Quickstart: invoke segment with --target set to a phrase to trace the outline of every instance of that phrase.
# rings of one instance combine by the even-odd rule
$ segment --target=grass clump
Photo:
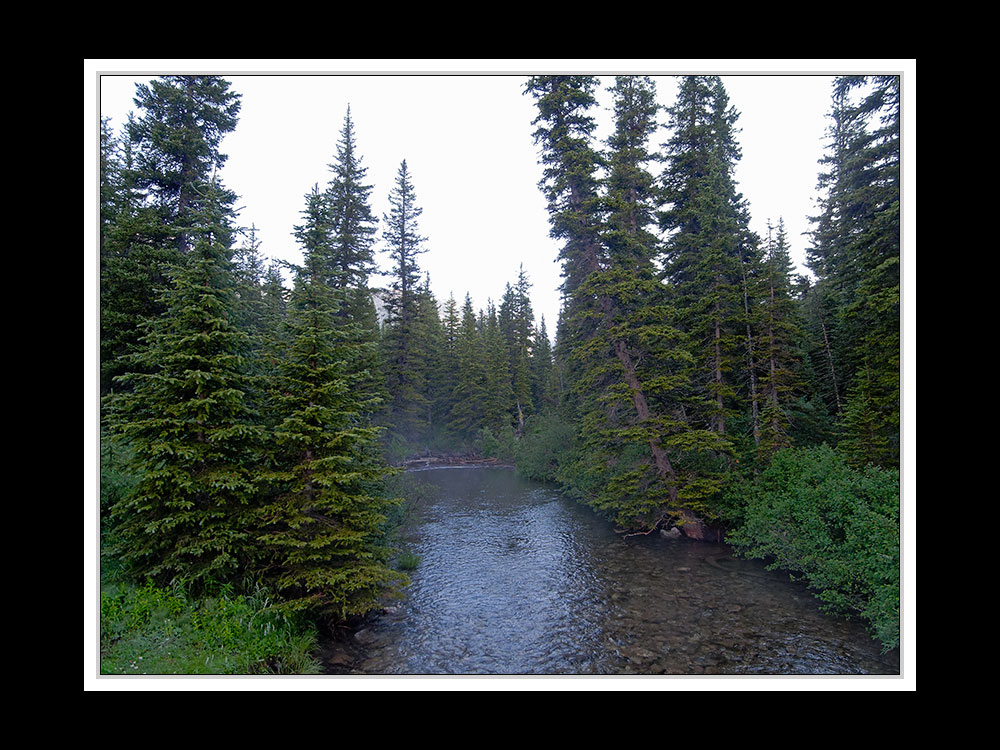
[[[260,590],[248,595],[223,594],[192,600],[178,587],[163,588],[147,583],[139,586],[122,585],[102,592],[100,619],[101,641],[100,670],[103,675],[139,674],[213,674],[246,675],[271,674],[318,674],[322,668],[312,655],[316,646],[316,631],[308,622],[285,615],[272,608],[265,591]]]
[[[411,571],[418,568],[421,562],[421,557],[409,551],[403,551],[397,556],[396,563],[397,569],[403,571]]]

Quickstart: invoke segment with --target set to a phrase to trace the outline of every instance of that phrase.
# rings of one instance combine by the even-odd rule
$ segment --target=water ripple
[[[508,468],[480,468],[463,471],[425,470],[420,479],[433,487],[434,503],[424,507],[410,530],[413,551],[421,557],[400,616],[378,626],[362,671],[376,674],[898,674],[898,658],[880,656],[876,645],[859,624],[822,615],[810,592],[754,561],[726,559],[727,547],[650,536],[621,540],[606,521],[553,491],[520,478]]]

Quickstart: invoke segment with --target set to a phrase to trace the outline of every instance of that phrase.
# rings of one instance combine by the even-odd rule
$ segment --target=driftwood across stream
[[[428,468],[455,467],[464,466],[491,466],[513,468],[513,465],[496,458],[485,458],[463,455],[429,455],[425,456],[407,458],[394,466],[405,471],[410,471]]]

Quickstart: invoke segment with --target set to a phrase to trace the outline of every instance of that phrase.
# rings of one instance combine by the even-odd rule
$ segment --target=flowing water
[[[607,521],[550,488],[522,479],[508,468],[470,467],[427,470],[411,475],[427,487],[403,533],[407,548],[421,558],[403,602],[356,636],[363,652],[351,671],[369,674],[574,674],[742,675],[747,674],[899,674],[898,651],[884,656],[861,624],[823,614],[811,592],[784,573],[766,571],[762,562],[732,558],[729,547],[655,535],[621,538]]]

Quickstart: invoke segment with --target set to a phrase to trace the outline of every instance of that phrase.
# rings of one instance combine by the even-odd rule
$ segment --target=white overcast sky
[[[784,218],[795,260],[803,270],[810,214],[815,213],[816,183],[825,140],[832,73],[902,69],[901,65],[840,62],[806,66],[790,61],[553,61],[463,65],[460,61],[224,61],[153,61],[107,60],[90,62],[99,82],[99,114],[111,117],[116,132],[134,106],[135,84],[165,73],[218,73],[231,81],[242,102],[239,125],[220,147],[228,157],[222,180],[240,196],[240,224],[257,226],[263,255],[298,262],[302,254],[291,235],[311,186],[328,182],[347,106],[351,108],[357,147],[371,185],[373,209],[381,221],[401,160],[406,159],[414,187],[427,252],[418,259],[441,303],[452,293],[460,304],[468,291],[477,309],[500,299],[506,283],[515,281],[522,262],[531,283],[536,318],[544,314],[550,334],[554,332],[559,307],[557,245],[550,239],[545,201],[537,185],[542,173],[530,125],[536,114],[533,97],[522,93],[526,76],[534,72],[607,72],[598,95],[601,103],[599,138],[606,138],[611,127],[609,86],[615,73],[652,74],[661,105],[672,104],[677,73],[742,71],[739,75],[722,75],[733,106],[738,110],[742,157],[737,173],[740,189],[749,201],[753,229],[764,236],[768,222]],[[664,127],[651,143],[655,148],[670,135]],[[95,134],[97,117],[87,111]]]

